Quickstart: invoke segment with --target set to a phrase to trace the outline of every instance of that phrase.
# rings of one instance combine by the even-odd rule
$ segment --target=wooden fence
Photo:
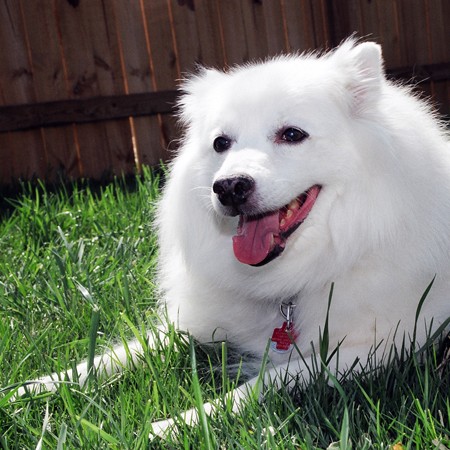
[[[0,0],[0,184],[36,177],[51,181],[62,175],[68,179],[87,177],[98,179],[112,174],[133,173],[143,164],[151,165],[169,157],[178,133],[171,111],[176,97],[176,84],[185,72],[192,71],[197,63],[219,67],[289,51],[332,47],[354,32],[361,36],[368,35],[382,44],[388,70],[394,75],[424,81],[420,86],[431,95],[444,113],[450,113],[450,0]]]

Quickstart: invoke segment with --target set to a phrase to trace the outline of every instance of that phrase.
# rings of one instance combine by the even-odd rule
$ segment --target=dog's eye
[[[220,136],[214,139],[213,146],[214,150],[219,153],[223,152],[227,150],[231,147],[232,141],[231,139],[225,136]]]
[[[293,127],[289,127],[281,131],[280,136],[280,140],[285,142],[288,143],[298,143],[309,137],[309,134],[302,130]]]

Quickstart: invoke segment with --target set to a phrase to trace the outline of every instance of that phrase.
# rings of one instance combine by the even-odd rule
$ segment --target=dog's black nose
[[[220,202],[225,206],[238,206],[244,204],[255,188],[255,182],[252,177],[245,175],[238,175],[227,178],[222,178],[215,181],[213,185],[213,192],[217,195]]]

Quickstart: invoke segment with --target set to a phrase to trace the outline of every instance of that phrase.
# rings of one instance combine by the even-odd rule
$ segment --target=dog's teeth
[[[286,219],[290,219],[288,218],[292,217],[293,213],[293,210],[292,209],[288,209],[286,213]]]
[[[270,239],[270,248],[274,247],[275,243],[275,238],[273,234],[271,234]]]
[[[300,206],[298,201],[299,200],[295,199],[291,201],[288,206],[288,212],[292,210],[300,209],[299,208]]]
[[[284,227],[286,225],[286,221],[285,219],[281,219],[280,223],[280,227]],[[291,213],[292,215],[292,212]]]

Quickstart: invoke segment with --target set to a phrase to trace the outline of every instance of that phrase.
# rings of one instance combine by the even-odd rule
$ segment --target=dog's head
[[[332,205],[348,180],[359,176],[360,164],[359,147],[365,144],[358,135],[357,122],[362,123],[377,110],[376,102],[384,79],[380,47],[372,42],[356,45],[354,41],[347,41],[336,50],[325,55],[282,56],[265,62],[232,69],[226,73],[205,69],[185,83],[181,105],[181,119],[187,127],[187,149],[196,153],[195,160],[202,163],[198,184],[208,187],[207,208],[215,214],[219,222],[231,220],[233,231],[229,244],[239,262],[247,265],[260,266],[271,262],[294,244],[298,249],[313,237],[305,238],[308,229],[328,226]]]

